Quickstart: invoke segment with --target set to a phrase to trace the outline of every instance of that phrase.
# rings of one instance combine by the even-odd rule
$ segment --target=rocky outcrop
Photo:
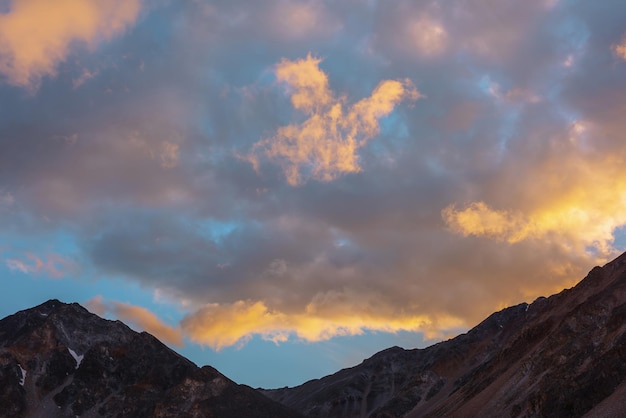
[[[54,299],[41,305],[0,320],[0,416],[5,417],[180,417],[292,417],[298,414],[268,399],[253,389],[233,382],[211,367],[206,366],[201,368],[171,350],[149,334],[135,332],[119,321],[108,321],[90,313],[78,304],[64,304]]]
[[[616,416],[615,411],[626,411],[626,365],[626,254],[603,267],[596,267],[575,287],[548,298],[540,298],[531,304],[521,304],[493,314],[467,333],[425,349],[406,350],[396,347],[380,352],[357,366],[297,387],[265,391],[266,395],[311,417],[459,417],[478,416],[485,417]]]

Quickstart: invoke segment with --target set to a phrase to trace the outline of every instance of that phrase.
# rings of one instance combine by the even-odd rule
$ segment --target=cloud
[[[147,156],[154,160],[158,161],[163,168],[173,168],[178,165],[180,157],[180,147],[179,143],[182,139],[180,134],[172,135],[172,139],[164,139],[160,141],[155,141],[154,138],[149,138],[137,131],[133,131],[128,138],[128,143],[120,145],[124,147],[132,148],[132,152],[138,152]]]
[[[623,36],[620,43],[616,44],[611,47],[615,55],[616,55],[621,59],[626,61],[626,36]]]
[[[153,335],[166,343],[179,347],[184,345],[182,334],[180,328],[170,326],[161,321],[156,315],[145,308],[125,303],[114,301],[104,301],[101,295],[96,297],[86,302],[85,305],[89,310],[101,316],[103,316],[109,313],[119,319],[131,325],[129,326],[135,326]]]
[[[615,44],[622,44],[626,3],[610,0],[612,7],[599,7],[599,2],[561,2],[550,10],[545,0],[460,1],[440,2],[375,1],[326,2],[275,0],[263,2],[167,2],[146,12],[120,40],[96,49],[135,21],[98,2],[94,25],[101,34],[65,32],[63,53],[47,58],[45,71],[33,65],[28,84],[49,76],[35,97],[5,84],[0,86],[0,226],[2,243],[30,248],[54,238],[74,243],[82,270],[98,277],[118,277],[161,292],[189,313],[180,332],[213,347],[242,344],[253,335],[277,341],[299,339],[312,341],[373,330],[433,331],[473,325],[495,309],[553,293],[580,280],[589,269],[623,248],[624,184],[626,81]],[[6,251],[2,261],[16,273],[44,274],[45,252],[34,258]],[[107,32],[96,22],[115,20],[124,24]],[[20,9],[5,8],[4,20]],[[235,157],[233,150],[244,150],[246,160]],[[408,105],[423,94],[429,101]],[[81,45],[92,53],[80,55]]]
[[[167,141],[162,141],[161,145],[160,156],[161,166],[165,168],[172,168],[177,166],[179,161],[179,155],[180,149],[179,144]]]
[[[5,259],[5,263],[8,268],[13,271],[18,271],[27,274],[42,274],[52,278],[59,279],[75,273],[78,267],[75,261],[57,254],[47,254],[43,259],[32,253],[26,253],[25,258],[9,258]]]
[[[555,234],[569,241],[594,247],[608,256],[613,255],[612,247],[615,229],[626,224],[626,217],[623,213],[623,200],[626,194],[622,192],[623,196],[612,202],[608,198],[609,207],[595,204],[586,204],[587,200],[594,197],[581,196],[581,200],[566,200],[562,203],[535,209],[528,215],[510,210],[494,210],[483,202],[475,202],[458,211],[453,205],[446,208],[441,212],[446,223],[453,231],[466,236],[472,235],[483,236],[513,243],[528,239],[554,239]]]
[[[447,26],[452,30],[450,36],[455,38],[457,48],[479,55],[484,59],[513,63],[517,61],[512,52],[526,47],[528,41],[532,39],[536,34],[528,30],[534,23],[551,12],[552,8],[545,0],[531,0],[524,2],[518,2],[510,0],[501,1],[495,7],[489,0],[476,0],[470,3],[456,0],[451,7],[454,11],[447,14]]]
[[[243,344],[256,335],[264,339],[278,343],[286,341],[293,335],[302,340],[312,342],[327,340],[339,336],[350,336],[359,335],[366,331],[380,331],[392,333],[403,331],[424,332],[427,338],[442,338],[445,334],[445,330],[450,330],[463,325],[463,321],[452,318],[441,318],[435,323],[427,316],[386,316],[381,313],[372,313],[365,315],[353,312],[352,307],[346,306],[343,310],[325,314],[312,303],[307,306],[306,311],[296,314],[287,314],[270,308],[262,301],[238,301],[229,305],[209,304],[180,321],[182,328],[192,341],[220,350],[224,347]]]
[[[340,26],[335,17],[329,14],[324,2],[291,0],[280,0],[272,3],[268,10],[268,15],[266,16],[263,23],[267,25],[268,31],[273,32],[283,40],[287,40],[292,41],[309,37],[329,36],[338,30]]]
[[[494,182],[495,187],[483,196],[489,199],[503,201],[506,195],[508,199],[508,207],[496,209],[484,200],[474,201],[459,208],[453,204],[442,210],[442,217],[450,230],[465,236],[482,236],[514,244],[525,240],[560,241],[572,245],[573,250],[583,252],[591,247],[607,258],[616,254],[613,244],[615,230],[626,224],[625,204],[626,200],[626,183],[622,180],[626,174],[621,157],[616,156],[623,151],[613,150],[618,154],[598,152],[599,143],[592,140],[607,136],[606,126],[599,126],[589,121],[576,121],[565,132],[561,131],[546,139],[550,145],[537,154],[537,148],[529,142],[519,144],[515,154],[507,155],[510,168],[503,164],[499,177]],[[514,194],[505,190],[515,190]]]
[[[261,156],[281,165],[288,183],[293,186],[300,185],[310,179],[326,182],[334,180],[343,174],[361,171],[357,151],[380,132],[379,120],[383,117],[389,115],[397,104],[404,100],[416,100],[422,96],[409,80],[386,80],[379,83],[370,96],[346,107],[347,98],[343,96],[337,97],[330,89],[327,75],[319,67],[321,60],[310,55],[305,58],[294,61],[284,59],[276,66],[275,73],[278,81],[285,84],[294,108],[301,111],[308,117],[304,122],[280,127],[275,136],[261,140],[255,144],[247,158],[258,171]]]
[[[259,42],[269,40],[275,49],[277,44],[296,44],[324,39],[330,39],[342,29],[341,19],[332,11],[333,5],[323,2],[307,0],[269,0],[263,3],[248,2],[244,5],[240,3],[193,1],[193,16],[188,16],[190,20],[198,22],[198,27],[190,28],[196,35],[209,32],[214,36],[218,34],[228,39],[230,44],[235,43],[250,36]]]
[[[441,24],[427,16],[422,16],[409,24],[408,31],[409,40],[413,42],[414,45],[421,54],[428,56],[436,55],[444,50],[446,46],[448,37],[447,32]]]
[[[6,210],[12,207],[15,203],[15,199],[13,195],[9,192],[7,192],[0,190],[0,211]]]
[[[45,0],[12,0],[7,11],[0,15],[0,72],[10,84],[35,90],[44,76],[55,76],[59,64],[65,60],[76,43],[81,43],[92,49],[100,42],[108,40],[121,33],[136,20],[140,7],[140,0],[113,0],[109,1],[87,0],[56,0],[53,5]]]

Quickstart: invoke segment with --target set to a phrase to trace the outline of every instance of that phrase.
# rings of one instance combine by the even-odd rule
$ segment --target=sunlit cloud
[[[612,46],[612,49],[615,55],[619,57],[620,59],[625,60],[626,60],[626,36],[624,36],[619,43]]]
[[[168,325],[161,320],[153,313],[147,309],[142,307],[115,301],[106,301],[99,295],[84,304],[89,310],[101,316],[110,314],[131,325],[139,328],[151,334],[167,343],[180,347],[184,345],[182,334],[180,328]]]
[[[19,258],[15,257],[5,259],[5,263],[8,268],[13,271],[18,271],[25,274],[40,274],[52,278],[59,279],[76,272],[78,267],[75,261],[57,254],[49,253],[42,258],[30,252],[24,254],[24,257]]]
[[[115,276],[120,292],[131,288],[126,304],[149,307],[153,314],[100,300],[104,312],[133,320],[136,327],[167,336],[176,345],[185,337],[217,349],[263,339],[278,342],[277,355],[297,341],[319,341],[343,335],[406,330],[432,336],[444,330],[471,327],[496,309],[548,295],[575,284],[592,268],[626,247],[626,147],[624,139],[626,102],[624,21],[626,2],[569,2],[546,0],[353,1],[275,0],[266,1],[0,0],[0,247],[7,285],[29,287],[33,281],[75,295],[104,286]],[[176,324],[153,305],[188,317]],[[48,256],[45,248],[53,248],[68,264]],[[64,274],[64,282],[41,280]],[[350,345],[352,337],[335,342]]]
[[[0,14],[0,72],[10,84],[33,89],[37,87],[44,76],[55,76],[59,63],[65,61],[76,43],[83,44],[92,49],[96,47],[100,42],[108,40],[121,33],[136,20],[141,4],[140,0],[111,0],[107,1],[89,0],[60,0],[52,2],[45,0],[11,0],[8,12]]]
[[[572,245],[577,252],[593,248],[605,257],[616,254],[613,245],[615,230],[626,224],[626,182],[622,180],[626,176],[621,157],[597,154],[594,149],[595,144],[589,138],[597,138],[604,133],[586,122],[578,121],[572,124],[567,135],[553,142],[553,151],[535,162],[529,162],[515,177],[516,198],[511,200],[510,206],[497,208],[482,200],[462,205],[453,204],[442,210],[442,216],[446,224],[453,232],[466,236],[482,236],[510,243],[517,243],[525,240],[558,241]]]
[[[191,340],[200,344],[207,345],[216,350],[235,345],[241,346],[254,336],[278,343],[287,341],[292,336],[308,342],[324,341],[339,336],[349,336],[360,335],[367,331],[379,331],[393,333],[401,331],[423,332],[427,338],[442,338],[445,334],[445,330],[451,330],[464,325],[460,319],[444,316],[435,319],[431,316],[421,315],[408,315],[386,316],[382,313],[374,313],[356,312],[347,306],[340,310],[336,308],[330,313],[317,310],[314,304],[309,304],[303,312],[287,314],[270,308],[262,301],[239,301],[232,304],[209,304],[183,319],[181,326]]]
[[[577,205],[573,202],[567,202],[562,206],[556,206],[536,211],[527,216],[519,212],[511,210],[496,210],[491,208],[483,202],[475,202],[460,210],[454,206],[450,206],[443,210],[442,214],[445,221],[452,230],[463,235],[485,236],[512,243],[534,238],[543,239],[552,234],[558,234],[568,237],[575,238],[575,242],[584,243],[592,245],[605,252],[609,251],[614,238],[613,231],[626,223],[626,215],[622,215],[626,199],[626,194],[622,193],[619,201],[610,208],[591,207],[583,204]]]
[[[422,97],[410,80],[386,80],[379,83],[370,96],[348,106],[346,96],[336,96],[330,89],[327,75],[319,67],[321,59],[309,55],[305,58],[294,61],[283,60],[276,67],[275,72],[277,80],[285,85],[290,96],[293,107],[302,112],[308,117],[304,122],[280,127],[275,136],[261,140],[255,144],[247,158],[258,171],[262,156],[282,167],[288,183],[294,187],[311,179],[326,182],[334,180],[343,174],[362,171],[357,152],[380,132],[379,120],[391,113],[397,104],[404,100],[414,101]]]

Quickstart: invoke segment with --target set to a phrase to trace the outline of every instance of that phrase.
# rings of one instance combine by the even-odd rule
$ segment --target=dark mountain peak
[[[87,351],[95,345],[106,342],[119,344],[126,343],[136,338],[136,333],[119,321],[110,321],[93,314],[77,303],[67,304],[54,299],[35,307],[18,312],[0,321],[0,346],[14,345],[24,350],[32,350],[45,349],[49,347],[60,346],[70,348],[75,352],[81,353]]]
[[[65,316],[70,315],[86,317],[92,315],[88,310],[78,303],[65,303],[56,299],[50,299],[44,303],[17,313],[18,314],[30,314],[34,312],[39,314],[40,316],[45,317],[52,314],[61,314]]]
[[[231,417],[248,416],[271,417],[291,417],[299,415],[268,399],[249,387],[236,384],[211,367],[198,368],[195,364],[171,350],[150,334],[135,332],[121,322],[102,319],[76,303],[67,304],[54,299],[0,320],[0,417],[43,416],[47,417],[96,416],[187,417]]]
[[[66,304],[62,302],[57,299],[51,299],[39,305],[32,308],[26,310],[26,311],[35,310],[43,310],[50,311],[59,307]]]
[[[626,298],[626,253],[602,267],[594,267],[577,286],[548,297],[539,297],[532,304],[523,303],[496,312],[466,333],[424,349],[405,350],[395,347],[377,353],[359,365],[297,387],[266,391],[268,396],[296,409],[310,417],[383,417],[498,416],[522,417],[539,416],[618,416],[615,411],[626,411]]]

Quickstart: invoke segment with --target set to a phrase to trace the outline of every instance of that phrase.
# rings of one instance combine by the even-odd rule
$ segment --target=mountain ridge
[[[0,417],[85,417],[108,416],[177,417],[232,417],[251,416],[284,418],[300,416],[296,412],[265,397],[253,389],[243,385],[238,385],[210,366],[200,367],[167,347],[153,336],[145,332],[137,333],[121,322],[102,319],[76,303],[66,304],[56,300],[50,300],[33,308],[18,312],[0,320],[0,403]]]
[[[102,319],[77,303],[67,304],[53,299],[0,320],[0,392],[1,417],[121,416],[186,417],[398,417],[483,416],[537,417],[548,416],[596,417],[617,416],[626,409],[626,257],[625,253],[601,267],[595,267],[577,284],[556,294],[506,308],[490,315],[466,333],[422,349],[405,349],[396,346],[378,352],[354,366],[298,386],[275,389],[255,389],[235,383],[210,366],[200,368],[146,332],[137,333],[121,322]]]
[[[626,311],[626,253],[602,267],[595,267],[575,286],[548,297],[540,297],[530,304],[522,303],[494,313],[466,333],[422,349],[405,350],[400,348],[383,350],[356,366],[299,386],[265,391],[266,395],[311,417],[348,417],[523,416],[597,416],[601,403],[604,410],[626,410],[626,401],[615,393],[626,393]]]

